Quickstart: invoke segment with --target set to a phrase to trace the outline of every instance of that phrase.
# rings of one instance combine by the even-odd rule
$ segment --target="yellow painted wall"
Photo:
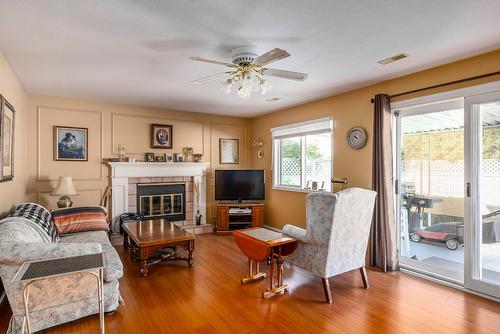
[[[395,94],[404,91],[500,70],[500,50],[490,53],[434,68],[353,91],[275,112],[250,120],[239,118],[167,110],[48,96],[27,95],[4,58],[0,54],[0,91],[16,108],[16,132],[15,181],[0,184],[0,214],[5,213],[15,204],[27,199],[39,202],[53,208],[57,199],[48,195],[61,175],[74,176],[76,187],[81,195],[75,198],[76,205],[98,203],[103,190],[108,183],[108,168],[101,163],[102,159],[117,154],[118,143],[125,145],[129,154],[143,160],[144,152],[180,152],[183,146],[193,146],[196,152],[204,153],[206,161],[211,161],[211,170],[218,168],[264,168],[267,172],[266,224],[277,227],[289,223],[305,226],[305,194],[275,190],[271,190],[271,149],[270,128],[281,125],[333,115],[335,121],[334,136],[334,175],[349,178],[349,186],[371,187],[372,105],[369,100],[377,93]],[[53,125],[89,127],[89,162],[53,162],[53,146],[52,129]],[[150,148],[150,123],[174,124],[174,150],[154,150]],[[236,166],[218,166],[218,140],[221,136],[240,139],[240,164]],[[368,132],[368,144],[359,151],[352,150],[346,145],[345,136],[349,128],[362,125]],[[500,77],[479,80],[425,92],[419,95],[430,94],[500,79]],[[248,145],[256,135],[264,139],[264,159],[256,159],[257,150]],[[209,183],[209,199],[213,197],[213,176]],[[213,206],[209,206],[208,218],[214,218]]]
[[[195,153],[204,153],[204,161],[211,163],[211,169],[219,168],[218,138],[238,138],[240,145],[240,163],[231,168],[247,168],[247,139],[249,120],[238,118],[125,105],[56,97],[30,95],[28,99],[28,133],[32,134],[28,152],[28,187],[30,191],[30,199],[41,203],[52,209],[56,206],[57,198],[49,195],[57,183],[58,177],[64,175],[73,177],[75,186],[80,195],[73,198],[75,205],[97,205],[109,180],[108,176],[109,168],[102,163],[103,159],[117,155],[119,144],[125,145],[128,156],[133,156],[142,161],[146,152],[153,152],[157,154],[182,152],[183,146],[192,146]],[[54,141],[53,130],[54,125],[88,128],[89,145],[88,150],[88,162],[61,161],[54,161],[53,156]],[[151,124],[173,124],[173,149],[167,150],[151,148]],[[208,199],[213,198],[213,177],[211,172],[209,180]],[[210,200],[207,217],[214,218],[213,204]]]
[[[334,176],[349,178],[349,187],[358,187],[371,188],[372,133],[372,122],[373,106],[369,100],[376,94],[381,93],[392,95],[401,92],[461,79],[500,70],[500,50],[416,73],[324,99],[282,110],[256,118],[251,121],[251,130],[250,139],[261,137],[264,142],[264,159],[256,158],[257,149],[250,149],[250,163],[253,168],[262,168],[266,170],[267,179],[265,217],[265,224],[280,228],[286,224],[293,224],[299,226],[305,226],[305,198],[306,194],[272,189],[272,175],[271,166],[272,152],[270,128],[282,125],[329,116],[334,116]],[[360,150],[349,149],[345,139],[348,130],[354,126],[361,126],[367,130],[368,138],[366,146]],[[407,95],[404,99],[436,93],[491,81],[500,80],[500,76],[488,78],[427,91],[419,94]]]
[[[4,96],[9,103],[11,103],[15,110],[15,127],[14,150],[14,179],[11,181],[0,183],[0,217],[2,217],[12,209],[14,205],[24,201],[26,197],[27,151],[27,146],[33,138],[27,134],[27,94],[13,71],[1,52],[0,53],[0,94]]]

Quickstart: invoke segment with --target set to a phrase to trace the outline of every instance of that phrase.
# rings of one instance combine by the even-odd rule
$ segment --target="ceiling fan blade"
[[[195,80],[191,81],[191,83],[198,84],[204,83],[204,82],[212,80],[223,76],[231,72],[222,72],[224,73],[220,73],[208,76]]]
[[[201,61],[204,62],[216,64],[229,66],[230,67],[235,67],[235,65],[233,63],[222,61],[212,59],[203,57],[195,56],[197,57],[190,57],[191,60]]]
[[[304,81],[309,76],[305,73],[295,72],[291,71],[283,70],[268,68],[263,68],[262,70],[262,74],[281,78],[300,81]]]
[[[259,65],[265,65],[270,63],[290,56],[290,55],[286,50],[278,49],[280,48],[276,48],[272,50],[265,53],[261,55],[255,59],[255,63]]]

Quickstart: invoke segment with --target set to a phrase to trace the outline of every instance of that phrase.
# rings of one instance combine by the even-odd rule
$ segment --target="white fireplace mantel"
[[[128,194],[129,178],[154,177],[193,177],[193,183],[199,185],[200,197],[198,205],[193,205],[193,218],[198,210],[202,215],[202,224],[206,224],[206,189],[207,183],[206,178],[206,174],[209,168],[209,163],[182,162],[176,163],[172,162],[168,163],[154,162],[108,162],[111,169],[112,203],[112,215],[113,219],[124,213],[128,212],[129,201]]]

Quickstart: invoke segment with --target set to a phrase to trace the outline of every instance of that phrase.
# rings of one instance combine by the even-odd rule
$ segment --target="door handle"
[[[468,181],[466,184],[466,196],[469,197],[470,197],[470,184]]]

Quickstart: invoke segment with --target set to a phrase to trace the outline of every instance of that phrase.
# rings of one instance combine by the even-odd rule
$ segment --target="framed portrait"
[[[84,128],[60,126],[54,126],[54,160],[59,161],[88,161],[88,129]]]
[[[156,155],[158,156],[155,156],[155,161],[158,162],[164,162],[164,156],[160,155]]]
[[[239,164],[239,140],[237,139],[219,138],[219,160],[220,164]]]
[[[15,128],[14,123],[15,115],[15,111],[13,107],[4,97],[0,95],[0,163],[1,169],[0,178],[0,182],[3,182],[12,180],[14,176],[14,136]]]
[[[151,128],[152,144],[151,143],[152,148],[157,148],[172,149],[172,140],[173,130],[172,125],[151,124]]]
[[[145,161],[148,162],[154,162],[154,153],[146,153],[145,156]]]

